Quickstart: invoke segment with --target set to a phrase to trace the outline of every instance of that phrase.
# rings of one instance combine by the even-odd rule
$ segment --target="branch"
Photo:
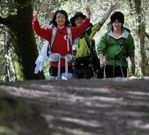
[[[31,1],[27,3],[22,6],[21,8],[24,8],[30,5],[32,5],[32,1]]]
[[[146,31],[145,34],[145,35],[149,40],[149,35]]]

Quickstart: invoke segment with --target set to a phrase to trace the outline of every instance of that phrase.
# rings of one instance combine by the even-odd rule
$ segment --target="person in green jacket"
[[[85,33],[80,37],[76,39],[73,45],[73,49],[75,57],[74,68],[73,74],[73,78],[81,79],[82,78],[89,78],[93,77],[93,56],[97,55],[95,53],[96,51],[93,46],[94,42],[93,38],[94,36],[100,29],[111,13],[114,10],[119,6],[119,3],[111,3],[109,10],[108,10],[104,16],[99,22],[94,25],[90,24]],[[78,12],[70,19],[72,26],[80,26],[83,22],[86,17],[83,13],[79,12]],[[97,57],[95,64],[99,66],[98,62],[99,62],[98,58]],[[93,53],[94,51],[94,54],[92,55],[91,53]],[[93,52],[90,51],[92,50]]]
[[[99,78],[103,78],[103,72],[106,78],[119,77],[127,77],[127,72],[128,64],[126,59],[129,57],[131,62],[131,71],[133,76],[135,72],[134,52],[135,49],[134,42],[132,35],[131,35],[129,30],[123,27],[124,20],[124,16],[122,12],[117,11],[111,15],[110,20],[111,29],[102,36],[99,43],[97,47],[98,57],[100,60],[100,67],[102,72],[99,72],[98,77]]]

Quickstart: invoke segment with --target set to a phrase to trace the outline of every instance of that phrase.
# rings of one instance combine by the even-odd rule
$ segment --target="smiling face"
[[[75,20],[76,27],[77,26],[83,25],[82,24],[84,20],[82,17],[77,17]]]
[[[123,23],[122,25],[122,22],[120,22],[117,20],[115,20],[112,24],[114,32],[115,31],[121,31],[122,27]]]
[[[66,21],[66,19],[65,15],[61,13],[57,13],[55,21],[56,21],[58,27],[59,26],[64,26]]]

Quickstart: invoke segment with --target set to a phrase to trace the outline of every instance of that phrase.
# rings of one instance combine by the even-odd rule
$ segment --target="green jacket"
[[[114,38],[113,33],[112,31],[108,32],[105,33],[101,38],[99,43],[97,47],[98,54],[102,54],[106,56],[106,65],[117,66],[122,66],[127,67],[128,65],[128,64],[126,60],[127,56],[128,57],[134,56],[134,49],[135,51],[134,41],[130,33],[125,29],[123,29],[120,38],[116,39]]]
[[[73,46],[74,50],[76,50],[76,58],[80,58],[85,57],[90,55],[90,49],[88,47],[86,40],[87,39],[83,36],[84,37],[79,38],[74,41]],[[105,21],[105,19],[101,19],[101,21],[100,21],[94,25],[93,26],[91,29],[91,31],[89,35],[87,35],[87,38],[90,42],[92,40],[94,36],[100,29],[104,23]]]

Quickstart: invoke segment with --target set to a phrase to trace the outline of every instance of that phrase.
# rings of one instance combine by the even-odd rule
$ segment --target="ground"
[[[13,83],[2,83],[0,86],[0,135],[2,133],[8,135],[148,135],[149,133],[149,78],[128,78],[124,79],[120,78],[114,79],[99,79],[83,80],[57,81],[47,81],[43,80],[37,81],[37,80],[17,82]]]

